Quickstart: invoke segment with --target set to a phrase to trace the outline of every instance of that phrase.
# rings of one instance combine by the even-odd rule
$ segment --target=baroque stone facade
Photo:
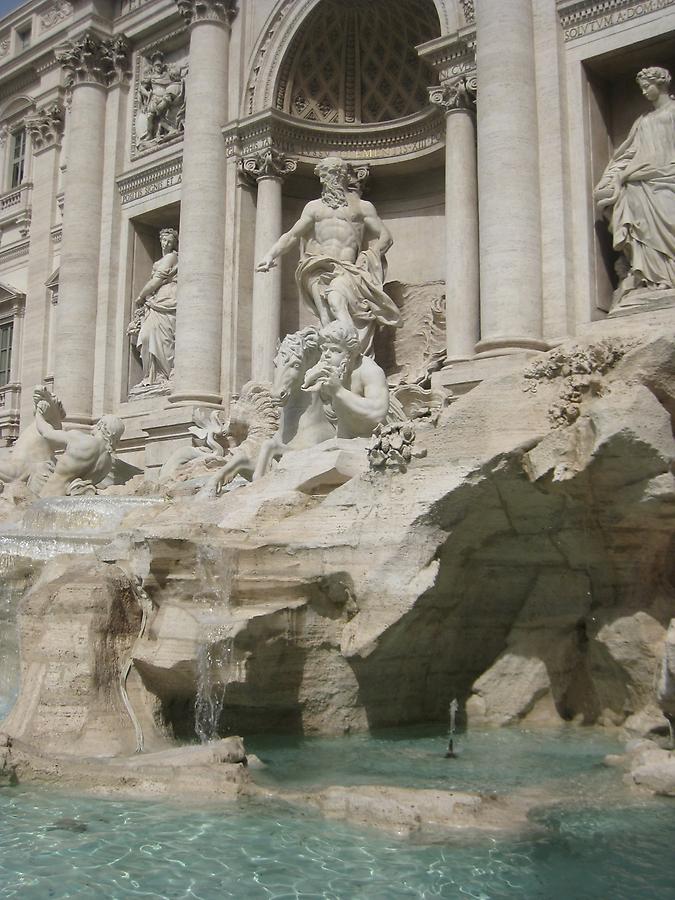
[[[517,0],[258,0],[244,9],[231,0],[125,0],[111,5],[107,19],[95,3],[33,0],[0,20],[0,336],[0,443],[10,444],[33,417],[33,389],[44,384],[62,399],[70,423],[87,429],[104,415],[117,415],[126,425],[118,453],[132,465],[157,473],[179,446],[188,446],[196,408],[228,411],[250,379],[271,380],[276,343],[314,324],[312,309],[293,277],[304,249],[294,246],[264,272],[258,265],[318,192],[312,171],[324,157],[341,157],[348,165],[348,191],[374,208],[393,240],[377,285],[396,313],[359,330],[363,351],[374,356],[393,388],[409,379],[455,395],[588,327],[602,338],[614,319],[669,306],[675,293],[668,211],[673,181],[672,136],[662,144],[653,180],[626,177],[626,163],[650,143],[644,132],[672,114],[666,73],[674,67],[675,1]],[[636,234],[630,215],[639,215],[667,246]],[[637,189],[648,192],[642,207],[634,198]],[[636,261],[645,245],[650,259]]]

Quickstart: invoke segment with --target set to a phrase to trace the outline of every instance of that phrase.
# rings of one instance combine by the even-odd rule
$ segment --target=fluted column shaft
[[[282,234],[283,228],[282,190],[284,177],[296,170],[297,164],[273,147],[269,147],[240,161],[240,170],[243,175],[257,184],[257,198],[254,251],[256,264],[260,263]],[[281,266],[279,262],[267,272],[254,272],[252,296],[252,336],[251,359],[252,379],[258,381],[271,381],[273,377],[273,363],[280,334],[282,291]]]
[[[478,220],[478,198],[476,152],[475,111],[476,80],[472,77],[463,77],[454,83],[430,89],[430,101],[445,109],[446,119],[445,207],[446,239],[446,339],[447,363],[455,362],[471,358],[480,335],[479,324],[480,318]]]
[[[82,82],[73,87],[69,126],[68,155],[66,174],[59,292],[61,300],[57,309],[57,350],[55,362],[55,390],[65,407],[69,421],[85,424],[90,423],[92,412],[96,316],[98,292],[98,273],[101,218],[101,188],[103,175],[106,87],[96,82]]]
[[[252,379],[259,381],[272,381],[273,362],[280,333],[281,309],[281,267],[278,263],[266,273],[254,272],[252,307]],[[255,260],[258,264],[282,234],[282,181],[280,177],[270,175],[259,177],[258,186],[255,237]]]
[[[103,39],[92,33],[86,33],[56,51],[56,56],[66,72],[72,92],[71,109],[68,124],[68,155],[65,186],[63,232],[60,274],[60,302],[57,309],[57,324],[55,374],[55,389],[66,409],[68,421],[84,425],[92,422],[96,317],[97,313],[103,171],[105,147],[105,122],[107,87],[128,76],[128,46],[124,36]]]
[[[224,266],[226,161],[221,130],[227,118],[228,61],[230,32],[229,17],[224,5],[208,0],[202,4],[187,2],[179,3],[179,8],[190,24],[190,67],[186,87],[186,114],[183,153],[180,232],[181,238],[177,299],[174,390],[170,398],[171,402],[220,402]]]
[[[538,142],[535,79],[532,0],[476,0],[476,65],[480,93],[477,109],[481,316],[481,339],[476,350],[489,353],[510,352],[519,348],[542,349],[546,346],[542,341],[542,290]]]
[[[32,215],[29,248],[25,316],[25,328],[30,337],[23,350],[22,373],[21,417],[23,422],[30,422],[33,414],[32,388],[43,381],[48,372],[48,337],[51,299],[47,295],[46,283],[51,273],[53,262],[51,230],[55,208],[54,197],[58,177],[59,149],[63,124],[64,112],[61,105],[54,103],[27,120],[26,125],[31,137],[33,154],[32,181]]]

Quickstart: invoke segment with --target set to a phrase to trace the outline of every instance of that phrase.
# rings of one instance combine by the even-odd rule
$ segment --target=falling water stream
[[[17,613],[21,598],[35,580],[41,567],[49,560],[64,554],[91,554],[96,547],[110,542],[125,516],[134,509],[155,505],[163,502],[154,498],[83,496],[73,497],[46,498],[36,501],[25,510],[18,521],[7,526],[0,533],[0,722],[6,717],[16,699],[19,686],[19,639]]]

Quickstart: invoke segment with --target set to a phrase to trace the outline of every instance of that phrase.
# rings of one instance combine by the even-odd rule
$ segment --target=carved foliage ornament
[[[129,76],[129,47],[127,39],[123,36],[110,39],[102,39],[88,32],[55,51],[55,56],[66,72],[71,86],[80,83],[92,82],[108,86]]]
[[[272,147],[268,147],[256,153],[241,160],[239,164],[241,173],[248,178],[255,181],[263,177],[274,177],[281,178],[297,170],[297,162],[287,157],[281,152]]]
[[[466,110],[471,111],[475,110],[477,91],[477,78],[470,75],[461,77],[453,82],[437,87],[429,87],[429,99],[432,104],[442,107],[447,113],[457,110]]]
[[[58,103],[53,103],[41,109],[33,116],[26,119],[25,125],[31,137],[33,146],[38,151],[58,142],[63,132],[64,124],[64,110],[62,105]]]
[[[42,14],[40,18],[41,30],[45,31],[52,28],[73,14],[73,5],[67,0],[57,0],[53,4],[48,7]]]
[[[460,0],[460,4],[462,8],[464,15],[465,23],[468,25],[475,23],[475,5],[474,0]]]
[[[187,24],[191,25],[201,21],[208,20],[230,24],[238,13],[237,0],[175,0],[179,12]]]

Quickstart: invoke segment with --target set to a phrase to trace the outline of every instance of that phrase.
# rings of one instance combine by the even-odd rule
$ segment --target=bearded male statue
[[[287,233],[281,236],[255,269],[265,273],[276,264],[276,260],[300,241],[301,257],[295,276],[301,298],[318,316],[323,328],[335,320],[357,328],[360,353],[373,356],[373,339],[377,324],[394,326],[399,323],[399,309],[383,289],[386,267],[385,254],[393,243],[391,235],[370,202],[362,200],[357,191],[349,189],[351,169],[348,163],[337,157],[327,157],[316,166],[315,172],[322,184],[322,198],[309,202],[305,207],[300,218]]]

